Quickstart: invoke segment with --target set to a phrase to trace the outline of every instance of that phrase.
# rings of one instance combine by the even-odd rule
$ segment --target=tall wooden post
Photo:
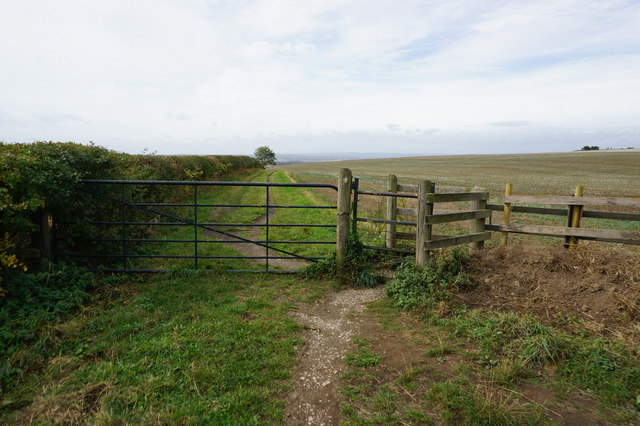
[[[579,205],[573,205],[571,211],[570,223],[569,226],[573,228],[580,228],[580,222],[582,215],[583,206]],[[576,186],[575,191],[575,197],[583,197],[583,186]],[[578,244],[578,239],[574,237],[569,237],[569,247],[573,247]]]
[[[429,256],[429,252],[424,249],[425,242],[431,240],[432,236],[432,225],[426,225],[426,217],[432,214],[433,210],[433,204],[427,202],[428,195],[431,191],[432,185],[430,181],[424,181],[419,183],[418,188],[418,197],[416,237],[416,266],[420,268],[424,268],[426,261]]]
[[[485,231],[485,217],[480,219],[474,219],[470,221],[469,233],[471,234],[480,233]],[[472,200],[470,203],[470,210],[473,211],[486,210],[486,200]],[[470,249],[475,250],[479,250],[483,249],[484,245],[484,241],[477,241],[469,244]]]
[[[337,217],[336,246],[336,259],[339,265],[343,265],[346,258],[346,244],[350,226],[349,225],[349,220],[352,180],[352,175],[351,170],[344,168],[340,170],[337,184],[338,188]]]
[[[386,204],[386,220],[396,220],[397,216],[397,197],[387,197]],[[385,240],[387,248],[391,248],[395,247],[396,229],[396,223],[386,223],[386,238]],[[389,175],[387,181],[387,192],[397,192],[397,177],[394,175]]]
[[[504,215],[503,224],[509,224],[510,218],[511,207],[511,203],[506,203],[505,201],[504,206]],[[500,245],[503,246],[508,243],[508,232],[502,232],[501,237]],[[507,183],[505,190],[505,196],[509,196],[512,195],[512,183]]]
[[[42,253],[45,258],[51,259],[52,257],[51,235],[52,227],[52,220],[48,210],[44,207],[41,211],[40,231],[41,241],[41,245]]]

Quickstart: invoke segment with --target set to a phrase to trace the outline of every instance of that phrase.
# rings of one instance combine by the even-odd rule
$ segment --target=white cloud
[[[0,102],[5,112],[0,115],[0,141],[57,140],[93,141],[120,150],[138,152],[147,146],[159,152],[223,152],[250,153],[266,137],[277,151],[341,150],[349,139],[349,151],[378,149],[412,153],[425,148],[421,138],[434,137],[451,152],[470,152],[483,140],[483,149],[512,149],[495,141],[517,138],[531,151],[548,150],[543,141],[533,142],[523,130],[539,129],[537,137],[564,134],[568,140],[558,149],[572,149],[576,139],[598,135],[611,142],[630,140],[625,129],[637,128],[640,111],[640,6],[637,2],[581,0],[509,2],[425,1],[297,1],[273,0],[237,2],[199,0],[194,2],[117,0],[85,2],[71,0],[14,2],[0,0],[0,57],[7,59],[0,69]]]

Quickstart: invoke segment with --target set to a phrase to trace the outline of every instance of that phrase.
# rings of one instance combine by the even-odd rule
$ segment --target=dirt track
[[[228,235],[218,234],[207,230],[206,234],[210,236],[213,235],[222,240],[227,240],[231,242],[227,246],[239,252],[243,255],[249,257],[257,257],[266,255],[267,249],[261,245],[248,242],[243,242],[239,243],[236,241],[242,240]],[[292,258],[290,259],[269,259],[269,265],[274,266],[286,270],[298,270],[309,265],[309,262],[301,259]],[[256,241],[261,239],[261,227],[257,226],[252,226],[246,231],[236,233],[241,237],[248,240]],[[261,225],[265,224],[268,216],[264,215],[252,223],[257,225]],[[250,261],[254,265],[265,265],[266,261],[262,259],[254,259]],[[280,256],[283,254],[272,249],[268,251],[268,256]],[[275,216],[276,208],[270,208],[268,213],[270,218]],[[224,210],[218,212],[227,212],[235,208],[227,208]],[[271,173],[267,177],[267,182],[271,181]],[[271,188],[269,188],[269,194],[271,199]]]

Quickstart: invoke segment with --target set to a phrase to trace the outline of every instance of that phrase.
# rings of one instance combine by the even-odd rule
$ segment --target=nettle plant
[[[324,278],[326,277],[338,279],[341,283],[351,284],[364,287],[374,287],[379,281],[370,272],[365,269],[367,264],[369,264],[375,257],[372,253],[365,251],[364,246],[359,238],[355,224],[353,221],[351,231],[347,238],[345,262],[339,266],[335,253],[329,258],[310,265],[303,272],[304,277],[310,279]]]
[[[388,295],[395,300],[396,304],[404,308],[412,308],[426,306],[430,304],[450,300],[452,293],[462,287],[470,285],[469,275],[463,269],[468,261],[468,254],[462,249],[433,252],[423,269],[416,267],[414,258],[408,258],[397,270],[392,281],[387,284],[386,289]]]

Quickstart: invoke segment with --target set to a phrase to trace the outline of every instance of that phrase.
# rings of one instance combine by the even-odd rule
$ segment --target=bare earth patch
[[[555,325],[562,325],[562,316],[575,316],[591,331],[607,336],[640,339],[640,258],[638,254],[595,245],[584,244],[573,249],[543,245],[511,245],[480,251],[472,255],[469,271],[477,285],[474,290],[460,294],[461,301],[471,307],[533,314],[542,322]]]
[[[344,358],[352,345],[352,339],[358,334],[359,320],[355,314],[364,311],[366,303],[385,298],[385,293],[382,287],[370,289],[349,289],[334,293],[310,307],[305,306],[304,311],[294,311],[291,316],[306,329],[304,337],[305,344],[299,348],[299,362],[293,371],[294,388],[288,398],[285,419],[285,424],[296,425],[304,424],[325,425],[339,424],[340,410],[337,386],[337,380],[345,370]]]

